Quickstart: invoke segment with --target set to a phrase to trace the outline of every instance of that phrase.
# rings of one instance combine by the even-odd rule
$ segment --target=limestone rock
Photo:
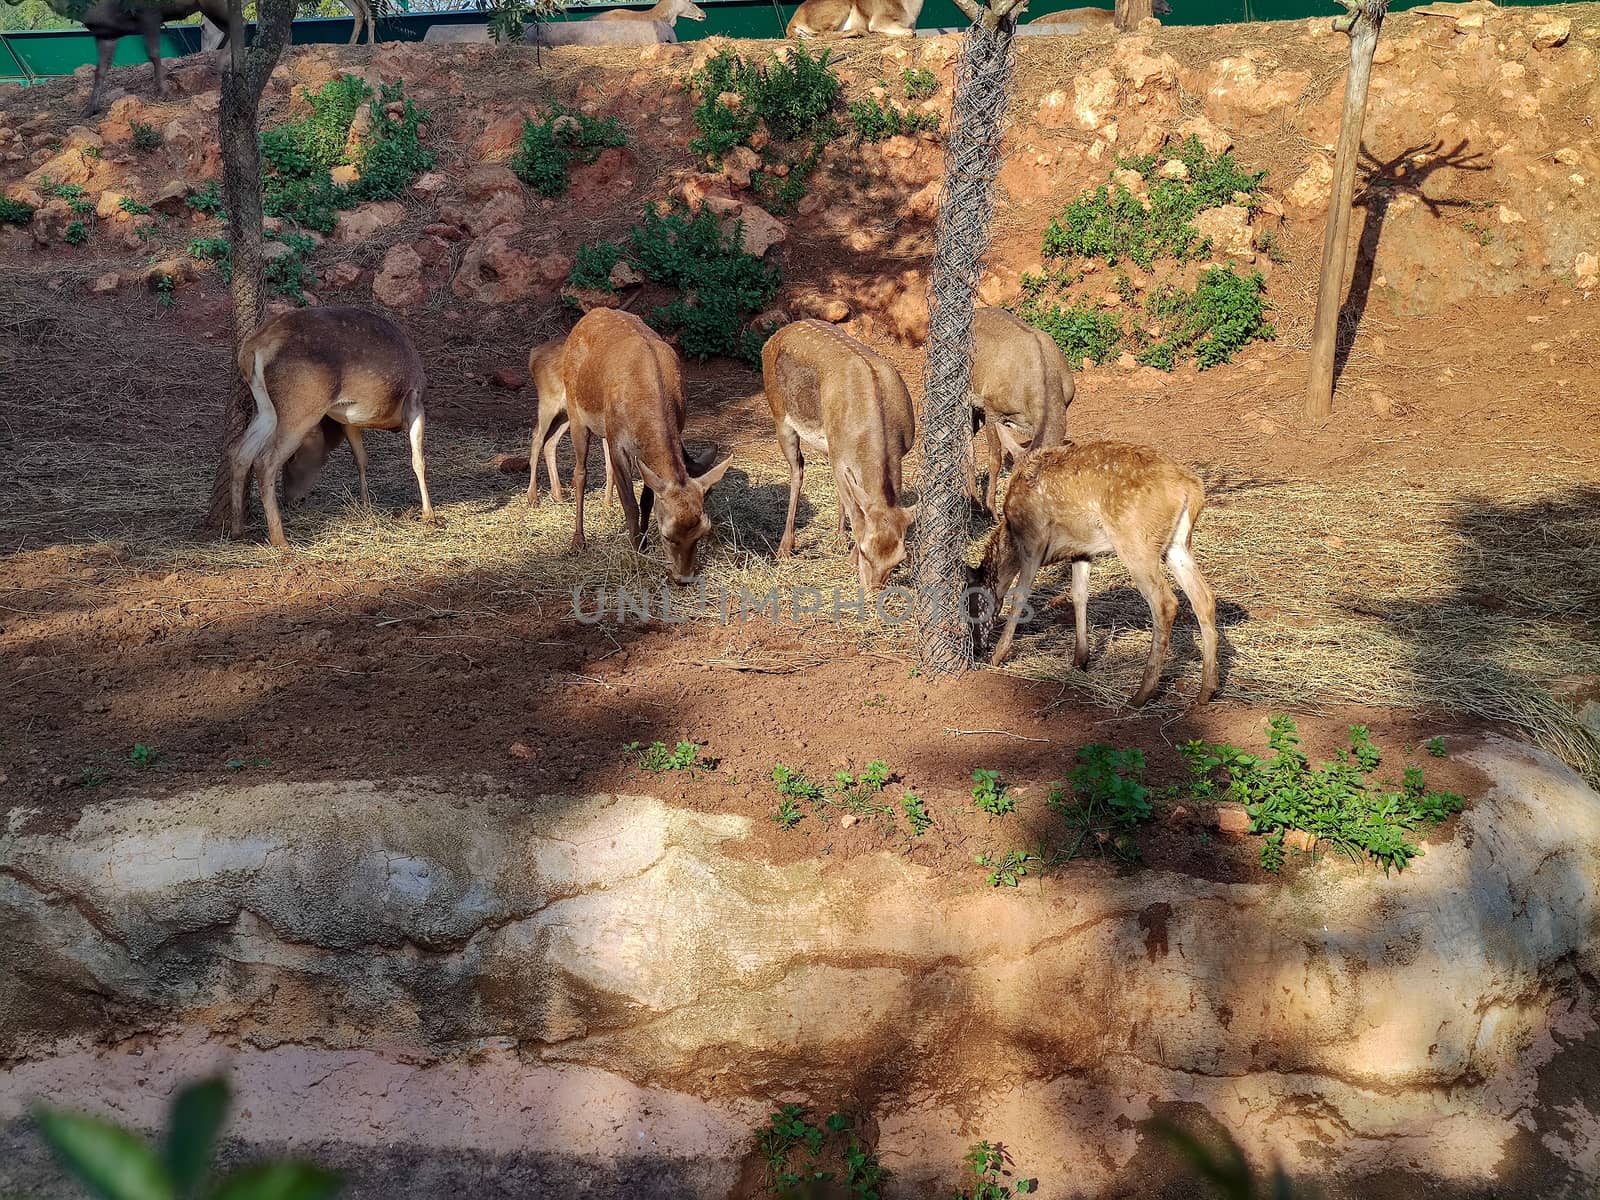
[[[1213,253],[1235,258],[1250,259],[1254,253],[1253,234],[1249,210],[1239,205],[1228,205],[1202,211],[1191,222],[1201,236],[1210,239]]]
[[[417,306],[426,299],[427,289],[422,277],[423,261],[410,245],[402,244],[390,249],[385,256],[382,266],[373,283],[373,296],[378,303],[390,308],[401,309]]]
[[[340,212],[336,219],[334,239],[343,244],[352,244],[365,240],[378,232],[403,220],[406,214],[405,208],[400,203],[393,201],[377,201],[363,204],[354,209]]]

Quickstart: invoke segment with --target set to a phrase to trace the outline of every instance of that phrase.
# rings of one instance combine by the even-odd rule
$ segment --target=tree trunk
[[[1343,298],[1355,179],[1374,54],[1388,0],[1382,0],[1359,7],[1347,0],[1341,0],[1350,10],[1350,16],[1335,21],[1335,27],[1351,34],[1351,59],[1336,150],[1335,171],[1324,238],[1305,407],[1308,419],[1322,422],[1331,414],[1338,332],[1338,320]]]
[[[240,346],[260,324],[263,308],[264,237],[259,146],[259,102],[265,86],[290,37],[296,0],[258,0],[258,25],[253,43],[246,49],[242,0],[229,0],[229,60],[222,74],[219,114],[219,136],[224,172],[224,202],[228,215],[235,361]],[[230,360],[221,452],[214,479],[204,527],[217,533],[226,530],[231,520],[230,455],[248,422],[254,404],[247,385]]]
[[[1143,19],[1154,15],[1152,0],[1115,0],[1114,15],[1114,28],[1121,33],[1136,30]]]
[[[994,181],[999,170],[1001,139],[1015,57],[1009,5],[979,12],[964,40],[953,103],[943,191],[929,291],[930,337],[926,361],[922,433],[923,467],[916,532],[914,570],[920,653],[930,675],[954,675],[972,667],[972,636],[961,601],[968,536],[969,503],[964,486],[970,443],[971,340],[976,288],[990,240]]]

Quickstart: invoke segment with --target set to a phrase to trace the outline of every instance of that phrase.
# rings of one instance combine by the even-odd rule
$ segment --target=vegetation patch
[[[1010,1200],[1012,1196],[1035,1193],[1039,1184],[1036,1179],[1018,1176],[1012,1158],[1001,1144],[983,1141],[973,1145],[963,1160],[974,1181],[972,1185],[956,1193],[952,1200]]]
[[[25,226],[30,223],[35,210],[32,206],[22,201],[0,196],[0,225],[9,224],[19,226]]]
[[[162,145],[163,139],[162,134],[149,124],[133,120],[130,124],[132,145],[134,149],[146,153],[154,151]]]
[[[1041,247],[1048,266],[1041,274],[1023,276],[1018,315],[1053,338],[1070,361],[1103,363],[1126,349],[1142,364],[1169,371],[1180,361],[1192,358],[1203,369],[1231,360],[1233,353],[1253,341],[1273,339],[1263,278],[1258,272],[1239,275],[1231,264],[1202,270],[1192,289],[1169,283],[1151,286],[1143,297],[1127,271],[1128,263],[1144,272],[1155,272],[1161,262],[1180,266],[1205,258],[1213,248],[1192,223],[1201,212],[1231,204],[1252,212],[1260,205],[1260,186],[1266,172],[1245,172],[1229,153],[1213,154],[1192,137],[1169,152],[1120,159],[1108,182],[1078,196],[1047,226]],[[1099,282],[1098,263],[1112,269],[1115,293],[1087,294],[1091,270]]]
[[[992,816],[1003,816],[1015,811],[1015,799],[1010,793],[1008,784],[1004,782],[998,770],[978,768],[973,770],[971,794],[975,808]]]
[[[263,205],[267,215],[279,217],[323,234],[333,231],[337,212],[367,201],[397,198],[416,176],[434,165],[434,156],[421,145],[419,130],[429,115],[403,96],[403,84],[383,85],[376,96],[363,80],[346,74],[329,81],[307,97],[312,111],[308,116],[262,131]],[[368,103],[370,126],[356,147],[349,147],[351,125],[363,102]],[[354,166],[359,177],[350,185],[335,184],[330,173],[338,166]]]
[[[1357,860],[1367,856],[1387,870],[1402,870],[1422,850],[1409,836],[1420,827],[1434,824],[1463,809],[1464,799],[1455,793],[1427,790],[1422,767],[1405,766],[1399,785],[1377,782],[1373,777],[1383,759],[1364,726],[1351,726],[1349,747],[1314,767],[1300,748],[1295,722],[1284,714],[1269,718],[1268,755],[1249,755],[1232,746],[1191,741],[1182,748],[1191,772],[1190,792],[1199,799],[1225,798],[1243,805],[1251,820],[1250,832],[1267,835],[1260,854],[1263,867],[1274,872],[1283,864],[1286,833],[1299,830]]]
[[[1130,862],[1139,859],[1139,850],[1132,831],[1152,817],[1151,790],[1143,781],[1146,765],[1143,751],[1136,748],[1120,749],[1100,742],[1080,747],[1066,787],[1059,783],[1052,784],[1046,804],[1065,818],[1070,831],[1070,843],[1064,847],[1063,858],[1070,860],[1090,853]]]
[[[267,231],[265,240],[283,248],[266,247],[263,278],[270,291],[304,304],[306,287],[311,281],[309,259],[316,249],[316,242],[310,235],[296,233]],[[215,263],[223,280],[232,280],[231,245],[226,237],[205,237],[191,241],[187,251],[194,260]]]
[[[760,348],[773,330],[750,326],[750,318],[768,305],[782,281],[779,269],[742,249],[742,229],[736,224],[726,228],[709,209],[693,216],[681,205],[665,213],[647,207],[640,222],[630,230],[625,247],[608,241],[579,247],[568,281],[569,288],[615,292],[609,274],[618,263],[625,262],[641,279],[674,292],[673,298],[649,311],[646,321],[661,333],[677,335],[683,354],[702,361],[717,354],[759,363]]]
[[[824,144],[839,133],[835,113],[842,88],[826,48],[814,56],[802,43],[785,61],[770,53],[763,60],[747,59],[731,51],[719,51],[686,81],[697,101],[694,118],[698,134],[690,140],[690,150],[716,165],[738,146],[748,147],[760,156],[762,169],[751,173],[752,189],[779,212],[789,212],[804,194],[805,182],[818,163]]]
[[[220,216],[224,210],[224,202],[217,181],[210,181],[202,188],[187,197],[185,201],[186,206],[193,211],[208,216]]]
[[[605,148],[625,146],[626,140],[622,126],[615,117],[597,118],[570,111],[560,105],[552,105],[539,121],[524,119],[521,146],[509,165],[516,175],[543,196],[557,196],[568,189],[572,163],[593,163]]]
[[[686,772],[693,779],[696,768],[709,768],[715,766],[715,759],[700,759],[700,745],[691,741],[681,740],[673,747],[669,748],[665,743],[658,741],[647,744],[636,742],[626,744],[621,750],[625,758],[644,771],[660,774],[676,771]]]
[[[757,1133],[757,1148],[766,1166],[765,1194],[787,1200],[823,1195],[835,1195],[855,1200],[879,1200],[888,1175],[873,1152],[862,1143],[853,1116],[833,1112],[817,1125],[805,1106],[788,1103],[771,1115],[768,1127]]]

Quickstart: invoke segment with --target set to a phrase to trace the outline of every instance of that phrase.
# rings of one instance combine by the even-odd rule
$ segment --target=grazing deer
[[[856,541],[850,556],[867,594],[882,588],[893,568],[905,557],[905,532],[916,516],[916,506],[902,506],[902,461],[914,441],[915,419],[907,389],[895,368],[885,359],[824,321],[804,320],[785,325],[767,341],[762,354],[763,382],[781,448],[790,466],[790,494],[784,533],[777,552],[780,557],[793,553],[797,509],[804,476],[804,448],[828,455],[836,481],[840,508],[838,534],[844,536],[847,517]]]
[[[541,450],[554,502],[563,503],[563,497],[556,464],[556,448],[561,439],[570,429],[563,372],[563,356],[567,338],[558,338],[536,346],[529,352],[528,369],[538,397],[537,414],[529,455],[530,481],[526,500],[531,507],[538,504],[537,473]],[[602,438],[602,453],[605,466],[605,482],[604,493],[609,501],[614,484],[614,473],[607,445]]]
[[[1024,604],[1042,565],[1071,561],[1071,599],[1075,616],[1075,667],[1084,668],[1089,658],[1086,611],[1091,560],[1112,551],[1121,559],[1151,609],[1153,625],[1151,648],[1141,684],[1130,701],[1136,707],[1146,702],[1157,687],[1178,603],[1161,570],[1163,558],[1189,599],[1200,624],[1203,670],[1197,703],[1207,703],[1217,687],[1215,597],[1192,556],[1192,534],[1205,503],[1203,485],[1193,473],[1146,447],[1116,442],[1078,444],[1068,444],[1031,453],[1014,476],[1006,498],[1002,523],[989,538],[981,568],[970,569],[969,583],[989,600],[986,634],[998,618],[1001,599],[1017,581],[1011,613],[990,661],[998,667],[1009,653]]]
[[[590,22],[630,22],[634,23],[659,22],[672,29],[678,19],[685,18],[699,22],[706,21],[706,12],[690,0],[658,0],[653,6],[644,10],[615,9],[597,14],[586,19]]]
[[[804,0],[786,26],[786,37],[801,38],[834,33],[849,36],[871,33],[908,37],[913,36],[923,5],[923,0]]]
[[[571,46],[638,46],[676,43],[678,39],[672,25],[661,21],[602,21],[591,18],[583,20],[561,21],[541,20],[526,27],[523,38],[526,42],[548,48]]]
[[[404,429],[409,437],[412,465],[420,489],[423,520],[433,520],[423,455],[425,377],[419,356],[407,335],[389,320],[363,308],[321,307],[288,311],[264,323],[241,345],[237,364],[255,399],[256,411],[232,453],[232,537],[242,536],[245,513],[245,486],[248,473],[254,466],[272,546],[287,547],[276,497],[277,474],[289,461],[295,463],[286,487],[291,498],[304,493],[341,437],[348,437],[357,463],[363,502],[369,502],[362,429]]]
[[[1006,455],[1020,465],[1027,453],[1061,444],[1066,437],[1066,413],[1076,391],[1072,373],[1054,339],[1002,308],[981,308],[974,316],[971,392],[975,441],[980,428],[986,437],[988,479],[983,506],[994,514],[1000,472]],[[968,467],[968,495],[977,499],[975,467]]]
[[[682,443],[686,404],[678,357],[671,347],[634,314],[599,307],[582,317],[569,335],[563,357],[563,377],[576,459],[572,481],[576,506],[573,552],[586,549],[583,525],[587,450],[591,435],[605,438],[632,546],[641,551],[656,497],[661,502],[655,518],[669,553],[669,579],[683,586],[694,581],[696,546],[712,526],[704,511],[704,495],[724,476],[732,457],[692,476]],[[636,473],[643,481],[642,497],[636,503],[632,483]]]
[[[61,16],[81,22],[96,40],[97,60],[90,98],[84,116],[99,112],[103,84],[112,62],[117,42],[124,36],[143,36],[147,55],[154,68],[156,95],[165,95],[165,80],[160,48],[161,27],[164,22],[182,20],[199,13],[222,32],[221,44],[226,44],[229,21],[227,0],[99,0],[85,10],[71,0],[47,0],[48,5]],[[356,43],[363,28],[367,29],[369,45],[374,40],[374,33],[369,0],[342,0],[356,19],[350,43]],[[5,0],[10,4],[19,4],[22,0]]]
[[[1057,27],[1050,32],[1066,35],[1075,34],[1095,29],[1112,29],[1114,24],[1114,13],[1109,10],[1094,8],[1074,8],[1040,15],[1028,22],[1029,26],[1046,25]]]

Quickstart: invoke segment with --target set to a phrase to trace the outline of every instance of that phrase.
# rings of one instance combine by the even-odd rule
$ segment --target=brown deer
[[[1112,29],[1114,22],[1113,11],[1094,8],[1074,8],[1043,14],[1032,19],[1028,24],[1035,26],[1043,25],[1054,26],[1051,32],[1069,35],[1096,29]]]
[[[529,455],[530,481],[526,500],[531,507],[538,504],[537,473],[541,450],[554,502],[563,503],[563,497],[556,464],[557,445],[570,428],[563,371],[563,357],[567,339],[563,337],[538,345],[529,352],[528,369],[538,397],[537,415]],[[605,482],[604,493],[609,501],[614,484],[614,474],[608,448],[602,438],[602,454],[605,465]]]
[[[572,549],[576,554],[586,548],[583,524],[587,450],[591,436],[605,438],[632,546],[641,551],[654,503],[659,496],[658,526],[669,553],[669,579],[682,586],[694,582],[696,547],[712,526],[704,511],[704,495],[724,476],[732,457],[692,476],[681,443],[686,410],[681,372],[676,352],[638,317],[620,310],[597,308],[580,319],[568,337],[563,358],[563,375],[575,456],[572,484],[576,509]],[[631,483],[636,474],[643,480],[642,498],[636,501]]]
[[[591,22],[659,22],[672,29],[678,19],[685,18],[699,22],[706,21],[706,12],[690,0],[658,0],[652,7],[642,10],[615,9],[600,13],[586,19]]]
[[[977,433],[983,432],[987,451],[987,485],[983,505],[991,514],[995,513],[999,476],[1006,456],[1020,465],[1027,453],[1061,444],[1066,438],[1066,412],[1075,395],[1074,376],[1054,339],[1002,308],[980,308],[974,316],[972,376],[969,400],[973,408],[974,459]],[[975,466],[968,469],[968,495],[977,498]]]
[[[784,533],[777,552],[780,557],[793,553],[797,509],[804,476],[804,449],[811,449],[829,456],[839,494],[839,537],[844,537],[847,518],[856,540],[850,556],[867,594],[880,589],[895,566],[905,557],[905,534],[916,515],[916,506],[902,506],[902,461],[914,442],[915,417],[907,390],[896,369],[886,360],[825,321],[804,320],[784,326],[768,340],[762,352],[763,381],[781,449],[790,466],[790,494]]]
[[[433,520],[423,454],[425,377],[419,356],[407,335],[389,320],[363,308],[321,307],[288,311],[264,323],[241,346],[237,362],[255,400],[256,411],[232,453],[232,537],[242,536],[245,513],[245,486],[248,473],[254,466],[272,546],[287,547],[276,495],[277,473],[293,459],[285,491],[293,498],[304,493],[340,439],[348,436],[357,465],[363,502],[368,502],[363,429],[405,429],[410,443],[412,465],[420,489],[423,520]]]
[[[865,33],[880,33],[889,36],[914,36],[924,0],[803,0],[786,27],[786,37],[803,38],[834,33],[846,36],[855,36]]]
[[[1192,555],[1192,534],[1205,503],[1204,488],[1196,475],[1147,447],[1115,442],[1057,446],[1030,454],[1014,476],[1005,501],[1003,521],[987,543],[981,568],[970,569],[969,583],[990,602],[981,633],[991,633],[1005,595],[1016,580],[1011,613],[990,661],[997,667],[1007,658],[1028,595],[1042,565],[1071,561],[1071,600],[1075,616],[1075,667],[1084,668],[1089,658],[1086,611],[1091,559],[1115,551],[1151,608],[1153,627],[1151,648],[1141,684],[1130,700],[1133,706],[1143,705],[1156,690],[1178,604],[1162,572],[1163,558],[1189,599],[1200,624],[1203,670],[1197,703],[1207,703],[1217,687],[1215,598]]]

